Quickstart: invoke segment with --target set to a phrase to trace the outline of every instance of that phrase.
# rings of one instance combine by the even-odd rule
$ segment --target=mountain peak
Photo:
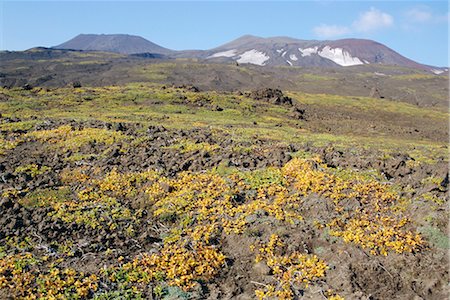
[[[124,34],[80,34],[68,41],[59,45],[51,47],[57,49],[86,50],[95,51],[103,51],[120,53],[125,54],[147,53],[164,54],[168,54],[173,52],[172,50],[162,47],[139,36]]]

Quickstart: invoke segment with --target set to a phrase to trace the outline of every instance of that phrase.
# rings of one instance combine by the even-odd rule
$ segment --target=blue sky
[[[1,37],[0,48],[8,50],[22,50],[37,46],[55,46],[81,33],[123,33],[139,35],[162,46],[176,50],[187,49],[206,49],[213,48],[245,34],[249,34],[266,37],[273,36],[288,36],[301,39],[336,39],[352,37],[373,39],[384,44],[405,56],[422,63],[439,66],[448,66],[448,41],[449,11],[447,1],[292,1],[288,2],[274,1],[196,1],[167,1],[161,2],[149,1],[9,1],[1,0]]]

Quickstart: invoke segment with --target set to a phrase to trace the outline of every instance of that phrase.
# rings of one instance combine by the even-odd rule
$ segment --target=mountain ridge
[[[352,38],[333,40],[303,40],[286,36],[262,37],[251,35],[244,35],[217,47],[205,50],[172,50],[158,45],[139,36],[124,34],[80,34],[72,39],[59,45],[52,47],[54,49],[66,49],[90,51],[104,51],[132,55],[147,53],[147,58],[155,54],[159,57],[169,58],[186,58],[201,59],[213,62],[235,62],[239,64],[253,64],[263,66],[288,66],[311,67],[345,67],[368,64],[390,65],[420,69],[437,74],[448,72],[448,68],[431,66],[419,63],[404,56],[383,44],[373,40]]]

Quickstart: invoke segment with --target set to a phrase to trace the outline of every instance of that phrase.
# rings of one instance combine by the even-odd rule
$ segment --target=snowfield
[[[231,57],[236,56],[237,52],[237,50],[235,49],[231,50],[216,53],[206,58],[226,57]]]
[[[297,56],[295,54],[291,54],[289,57],[291,60],[296,61],[298,60]]]
[[[349,53],[341,48],[332,48],[328,46],[326,46],[317,54],[320,56],[329,59],[338,64],[342,66],[347,66],[360,65],[364,64],[360,59],[356,57],[352,57]]]
[[[256,50],[257,49],[253,49],[248,51],[247,51],[240,55],[240,58],[236,61],[239,63],[249,63],[262,66],[264,65],[266,61],[270,59],[271,58],[264,53]]]
[[[444,73],[444,71],[442,70],[433,69],[432,72],[437,75]]]
[[[317,46],[313,48],[304,48],[306,49],[298,48],[298,49],[300,52],[302,57],[309,56],[311,56],[311,54],[316,54],[318,50],[318,47]]]

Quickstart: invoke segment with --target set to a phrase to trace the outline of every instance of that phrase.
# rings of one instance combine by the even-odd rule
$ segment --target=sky
[[[447,1],[323,1],[319,0],[303,1],[151,1],[11,1],[0,0],[0,50],[23,50],[38,46],[51,47],[62,43],[81,33],[109,34],[122,33],[141,36],[164,47],[176,50],[197,49],[211,49],[246,34],[264,37],[279,36],[287,36],[300,39],[334,40],[344,38],[362,38],[375,40],[382,43],[405,56],[421,63],[437,66],[448,66],[449,55],[448,50],[449,6]]]

